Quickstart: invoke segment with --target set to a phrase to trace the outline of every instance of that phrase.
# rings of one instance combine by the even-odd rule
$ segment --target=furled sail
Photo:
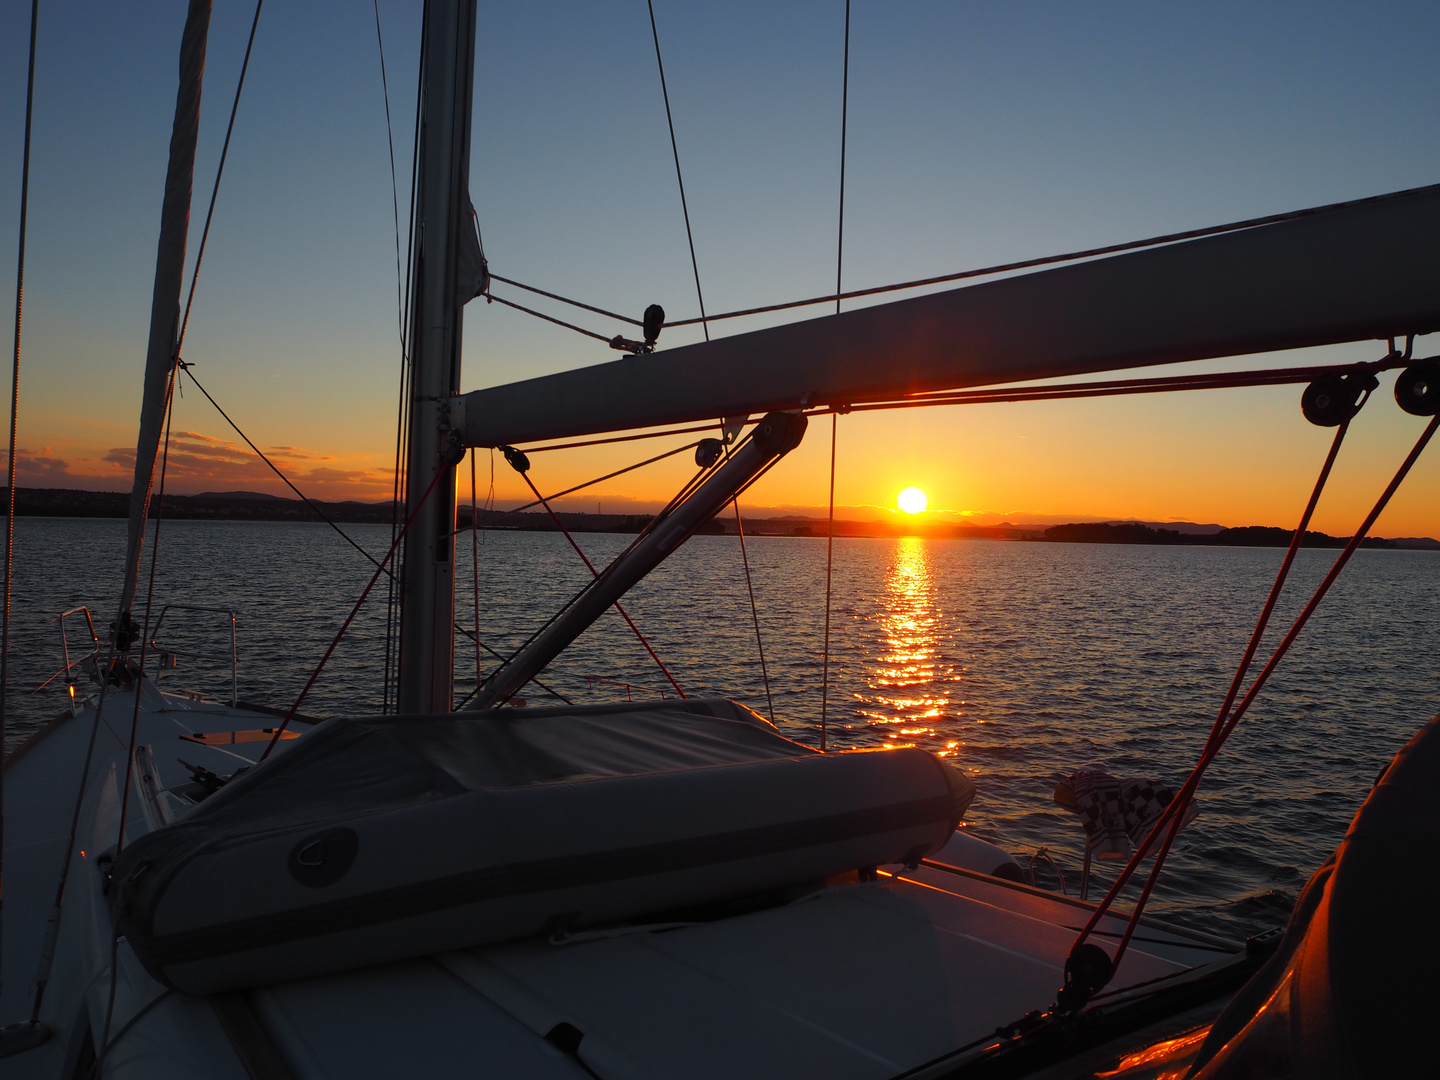
[[[478,234],[473,203],[467,193],[463,218],[459,226],[457,247],[456,304],[458,308],[489,290],[489,271]]]
[[[117,623],[117,641],[122,651],[128,651],[132,636],[130,614],[136,590],[157,454],[175,365],[183,279],[211,0],[191,0],[182,39],[178,90],[172,132],[157,254],[141,413],[132,488],[125,575]]]
[[[472,392],[456,400],[450,414],[468,446],[493,446],[777,410],[891,400],[912,394],[1431,332],[1440,326],[1440,185],[1309,213],[1276,223],[880,305]]]

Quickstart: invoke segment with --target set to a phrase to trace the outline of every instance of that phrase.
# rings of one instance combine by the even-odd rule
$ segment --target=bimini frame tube
[[[803,414],[778,412],[763,417],[747,440],[689,496],[651,524],[636,544],[602,571],[575,601],[485,683],[470,708],[483,710],[505,702],[535,676],[633,586],[680,546],[697,528],[725,507],[739,492],[778,459],[800,444],[808,422]]]

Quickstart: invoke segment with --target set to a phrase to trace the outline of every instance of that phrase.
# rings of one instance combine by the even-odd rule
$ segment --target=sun
[[[928,499],[925,492],[917,487],[911,486],[903,489],[897,494],[897,504],[900,510],[911,515],[916,515],[924,512],[928,505]]]

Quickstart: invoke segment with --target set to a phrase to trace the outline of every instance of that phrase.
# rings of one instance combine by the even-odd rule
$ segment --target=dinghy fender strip
[[[609,851],[508,864],[312,905],[282,913],[269,914],[151,938],[148,933],[132,933],[130,940],[150,970],[157,973],[168,967],[426,914],[445,909],[517,895],[572,888],[683,871],[722,862],[744,860],[930,824],[950,823],[943,836],[937,835],[934,849],[943,844],[953,827],[960,791],[953,796],[939,796],[816,818]]]

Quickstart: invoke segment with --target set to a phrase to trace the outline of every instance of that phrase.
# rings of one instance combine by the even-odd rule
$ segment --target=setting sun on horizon
[[[928,497],[922,489],[912,486],[903,488],[898,494],[896,501],[899,509],[908,515],[916,515],[924,512],[928,506]]]

